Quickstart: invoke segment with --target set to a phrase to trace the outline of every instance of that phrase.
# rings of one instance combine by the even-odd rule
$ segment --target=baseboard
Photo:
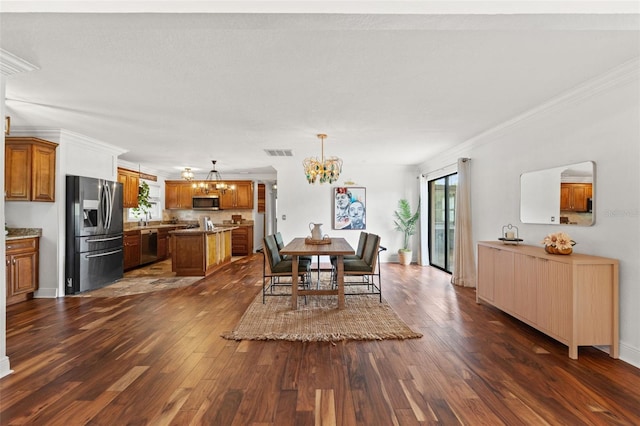
[[[7,356],[3,356],[5,357],[0,358],[0,378],[4,377],[14,372],[10,368],[9,359]]]
[[[42,288],[34,292],[34,298],[57,298],[58,296],[58,289],[46,288]]]
[[[640,369],[640,349],[634,347],[624,343],[625,342],[620,342],[620,359]]]

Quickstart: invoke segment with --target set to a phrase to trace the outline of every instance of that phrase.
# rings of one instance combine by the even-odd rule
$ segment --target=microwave
[[[196,210],[219,210],[220,205],[219,202],[219,196],[215,195],[209,196],[196,196],[192,198],[192,208]]]

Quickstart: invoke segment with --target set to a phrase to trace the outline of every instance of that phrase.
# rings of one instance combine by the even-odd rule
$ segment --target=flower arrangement
[[[563,232],[559,232],[557,233],[552,233],[548,235],[544,238],[542,242],[545,246],[545,250],[549,253],[554,254],[570,254],[572,251],[572,247],[577,243],[571,239],[569,235]]]

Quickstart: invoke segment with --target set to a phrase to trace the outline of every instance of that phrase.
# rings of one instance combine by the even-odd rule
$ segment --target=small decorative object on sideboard
[[[545,246],[545,251],[550,254],[556,254],[567,255],[572,253],[572,247],[577,243],[571,239],[569,235],[563,232],[559,232],[557,233],[552,233],[546,236],[542,242]]]
[[[497,239],[501,241],[505,244],[514,244],[516,245],[523,241],[523,240],[519,238],[519,232],[517,226],[509,224],[502,227],[502,237]]]

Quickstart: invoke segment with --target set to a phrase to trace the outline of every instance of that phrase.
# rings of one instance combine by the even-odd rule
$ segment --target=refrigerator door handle
[[[87,243],[98,242],[103,242],[116,240],[121,238],[121,236],[117,236],[115,237],[106,238],[92,239],[87,239],[86,241]]]
[[[118,249],[116,250],[104,253],[87,255],[84,257],[88,259],[91,258],[102,257],[112,255],[117,253],[122,252],[122,249]]]

